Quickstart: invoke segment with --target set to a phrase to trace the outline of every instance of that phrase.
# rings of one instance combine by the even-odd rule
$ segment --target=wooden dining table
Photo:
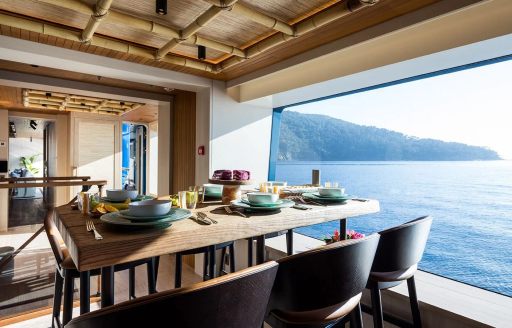
[[[331,221],[340,220],[341,237],[345,235],[348,218],[374,213],[380,210],[379,202],[375,200],[360,201],[352,200],[343,204],[324,206],[307,205],[311,208],[307,210],[291,208],[282,209],[277,212],[257,212],[247,213],[247,218],[232,214],[227,214],[222,204],[200,204],[191,213],[203,212],[219,223],[204,225],[190,218],[175,222],[167,229],[120,229],[109,225],[97,219],[93,219],[97,230],[103,236],[103,240],[96,240],[91,232],[87,232],[85,218],[79,211],[74,209],[68,204],[56,208],[54,219],[75,264],[80,273],[80,284],[81,314],[89,311],[90,288],[89,282],[90,270],[101,269],[101,307],[114,304],[114,265],[169,254],[246,238],[256,238],[256,255],[257,263],[264,262],[264,236],[267,234]]]

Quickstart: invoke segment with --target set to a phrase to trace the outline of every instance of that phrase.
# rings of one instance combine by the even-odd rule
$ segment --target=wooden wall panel
[[[187,190],[188,187],[195,185],[195,164],[196,142],[195,138],[196,132],[196,94],[193,92],[180,91],[175,94],[173,108],[174,112],[173,117],[173,139],[172,152],[173,172],[172,187],[173,193],[183,190]]]

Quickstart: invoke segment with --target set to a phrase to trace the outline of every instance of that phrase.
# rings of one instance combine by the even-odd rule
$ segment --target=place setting
[[[106,191],[107,197],[99,197],[85,193],[79,197],[79,206],[83,212],[93,217],[99,217],[99,220],[111,226],[129,228],[168,228],[173,222],[190,217],[193,214],[188,209],[176,208],[172,208],[172,200],[157,200],[150,196],[139,195],[136,190],[111,189]],[[94,230],[91,225],[87,230]]]
[[[346,203],[348,200],[352,200],[354,197],[345,193],[345,188],[339,187],[329,186],[327,187],[319,187],[316,192],[311,192],[303,193],[301,197],[307,202],[312,203],[318,203],[321,205],[337,204],[337,205]]]

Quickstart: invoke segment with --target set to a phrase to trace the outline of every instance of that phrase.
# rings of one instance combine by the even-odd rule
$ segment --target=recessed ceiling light
[[[206,47],[204,46],[199,45],[198,48],[198,58],[199,60],[203,60],[206,59]]]
[[[156,0],[156,13],[160,15],[166,15],[167,13],[167,0]]]

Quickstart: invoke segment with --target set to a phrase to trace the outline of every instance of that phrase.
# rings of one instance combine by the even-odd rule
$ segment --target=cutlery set
[[[90,232],[92,231],[96,240],[102,240],[103,238],[97,231],[92,220],[90,219],[86,219],[86,228],[88,232]]]

